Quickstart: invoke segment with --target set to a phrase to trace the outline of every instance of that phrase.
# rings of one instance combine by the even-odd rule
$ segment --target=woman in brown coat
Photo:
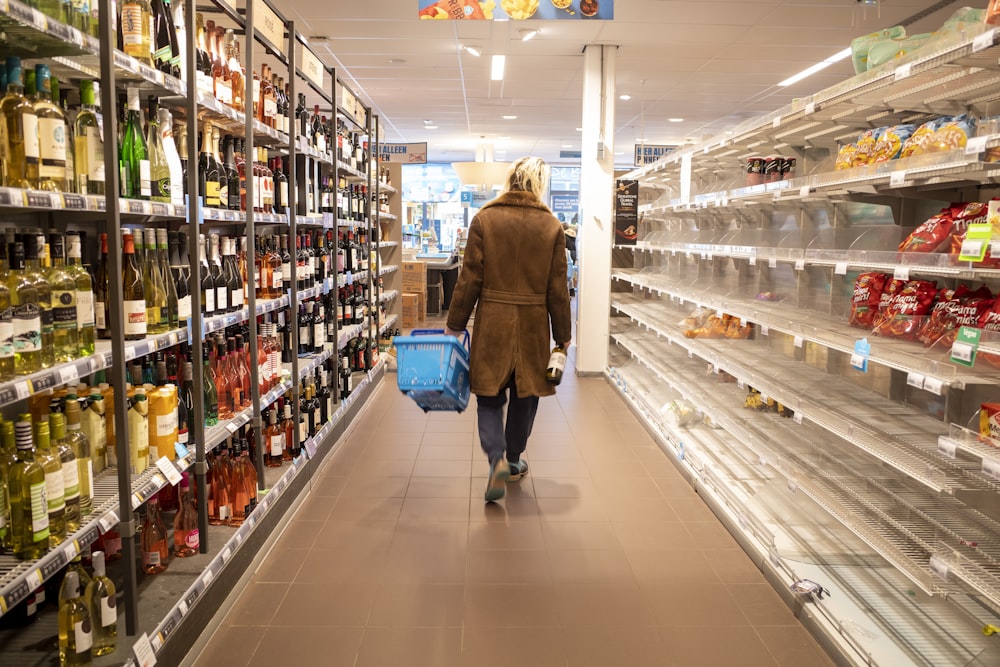
[[[477,311],[471,347],[470,372],[471,391],[476,395],[481,445],[490,462],[490,475],[485,495],[487,502],[504,497],[506,480],[518,481],[527,471],[527,463],[520,460],[532,428],[539,397],[555,394],[554,387],[546,382],[545,375],[552,339],[566,348],[571,340],[571,321],[564,233],[560,224],[542,201],[548,182],[549,168],[540,158],[528,157],[515,161],[502,194],[484,206],[471,222],[462,268],[449,310],[446,332],[456,335],[465,329],[474,307]],[[506,426],[502,416],[509,389],[510,395]]]

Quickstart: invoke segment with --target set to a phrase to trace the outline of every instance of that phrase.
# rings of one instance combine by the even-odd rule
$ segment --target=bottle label
[[[279,435],[272,435],[270,438],[270,452],[271,456],[281,456],[284,450],[284,433]]]
[[[205,311],[208,315],[215,311],[215,289],[208,289],[204,291],[203,296],[203,300],[205,307]]]
[[[142,6],[138,4],[127,3],[122,5],[121,10],[122,33],[124,49],[128,55],[143,57],[150,57],[148,52],[144,54],[140,53],[142,44],[143,24],[143,17]]]
[[[12,321],[15,352],[20,353],[32,352],[41,350],[41,313],[38,305],[34,303],[25,303],[14,308]]]
[[[50,532],[49,530],[47,481],[30,485],[31,510],[31,520],[32,538],[33,542],[39,542],[44,540],[48,540]]]
[[[162,177],[153,182],[153,196],[160,199],[169,200],[171,199],[171,191],[172,187],[169,175]]]
[[[148,199],[151,195],[151,166],[149,160],[140,160],[139,163],[140,185],[140,196]]]
[[[219,183],[218,195],[220,207],[228,207],[229,203],[229,194],[228,181],[224,177]]]
[[[299,329],[299,341],[298,341],[300,345],[308,344],[310,339],[310,327],[306,326],[300,326]]]
[[[66,127],[62,118],[38,118],[38,124],[40,157],[39,176],[43,178],[49,178],[60,179],[65,178],[66,157]]]
[[[232,292],[232,305],[235,307],[242,307],[244,303],[244,290],[241,288]]]
[[[227,106],[231,106],[233,101],[233,95],[231,82],[230,82],[223,77],[217,77],[215,80],[215,90],[218,101]]]
[[[62,470],[64,485],[64,492],[65,500],[72,501],[79,498],[80,494],[79,479],[79,469],[75,460],[69,463],[63,464]]]
[[[103,330],[107,329],[107,325],[105,313],[105,302],[96,302],[94,312],[96,325],[96,329]]]
[[[184,540],[187,547],[194,549],[198,549],[200,545],[200,538],[198,529],[193,529],[186,534]]]
[[[47,308],[40,308],[41,329],[43,334],[54,330],[54,314],[51,305]]]
[[[25,112],[21,114],[25,159],[28,164],[38,164],[40,156],[40,144],[38,134],[38,117],[33,113],[27,113]]]
[[[314,326],[313,335],[313,341],[315,346],[320,346],[326,343],[325,336],[325,327],[323,326],[323,322],[316,322]]]
[[[9,142],[9,136],[6,119],[0,119],[0,161],[4,161],[7,160],[10,153]]]
[[[283,282],[286,276],[290,279],[291,275],[290,262],[283,262],[281,269],[281,275]]]
[[[50,473],[46,471],[45,476],[47,508],[49,513],[59,512],[65,510],[65,489],[63,473],[61,467],[60,470]]]
[[[76,290],[53,290],[51,294],[52,298],[52,307],[54,327],[58,330],[76,330],[78,327],[77,323]]]
[[[101,619],[101,626],[106,628],[115,624],[117,620],[116,603],[116,598],[113,596],[102,596],[100,601]]]
[[[91,498],[93,495],[93,491],[94,487],[93,482],[93,466],[91,458],[85,458],[85,472],[87,483],[87,487],[85,487],[91,491]]]
[[[282,181],[280,184],[278,189],[280,198],[280,202],[283,206],[287,206],[289,200],[288,185],[287,181]]]
[[[255,106],[259,103],[260,95],[260,80],[256,78],[252,80],[252,87],[253,103]]]
[[[220,185],[219,181],[206,181],[205,187],[206,189],[206,206],[215,207],[219,207],[221,202],[220,195]]]
[[[89,290],[85,289],[76,291],[76,314],[79,329],[94,327],[95,322],[95,314],[93,298],[93,292]]]
[[[178,430],[178,416],[176,411],[172,411],[165,415],[156,415],[156,433],[159,438],[174,436]]]
[[[92,646],[92,635],[90,618],[74,623],[74,632],[75,650],[77,654],[89,653]]]
[[[120,553],[122,548],[122,540],[120,536],[110,537],[110,538],[105,534],[103,542],[105,548],[106,554],[111,555]]]
[[[9,358],[13,356],[14,352],[14,343],[13,312],[11,308],[7,308],[0,312],[0,358]]]
[[[177,436],[177,442],[181,444],[186,445],[189,441],[189,434],[188,429],[184,428],[179,428]]]
[[[230,513],[228,505],[219,505],[218,508],[218,516],[219,520],[228,520],[230,517]]]
[[[86,128],[85,144],[86,165],[87,169],[86,176],[87,180],[103,183],[106,181],[105,175],[104,152],[103,140],[100,134],[99,128],[95,126],[90,126]]]
[[[275,269],[272,273],[272,280],[271,289],[281,289],[283,286],[283,274],[282,269]]]
[[[561,349],[554,349],[549,359],[548,368],[550,372],[557,372],[561,374],[565,368],[567,360],[567,355]]]
[[[277,114],[277,105],[275,100],[271,98],[265,98],[264,103],[264,112],[265,118],[274,118]]]
[[[228,308],[227,297],[227,287],[216,287],[216,308],[219,310],[225,310]]]
[[[159,551],[143,551],[143,566],[158,566],[161,562],[161,555]]]
[[[303,416],[299,424],[299,442],[303,442],[307,439],[308,435],[307,424]]]
[[[125,320],[124,331],[126,335],[146,335],[147,329],[145,300],[124,300]]]

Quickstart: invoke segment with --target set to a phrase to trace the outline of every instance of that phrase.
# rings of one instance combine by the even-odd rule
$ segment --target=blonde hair
[[[543,200],[548,186],[550,170],[548,166],[540,157],[524,157],[514,162],[507,176],[505,191],[526,191],[535,194],[538,199]]]

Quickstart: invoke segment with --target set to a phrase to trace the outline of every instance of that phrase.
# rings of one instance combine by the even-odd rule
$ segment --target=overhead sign
[[[407,164],[426,164],[427,160],[427,142],[421,143],[393,143],[381,144],[380,149],[380,160],[383,162],[391,162]]]
[[[495,20],[499,21],[514,20],[612,20],[614,16],[614,0],[502,0],[498,3],[492,0],[418,0],[418,14],[421,20]]]
[[[308,48],[303,46],[297,50],[300,52],[300,59],[299,66],[306,78],[321,90],[325,88],[325,69],[319,58]]]
[[[275,47],[281,51],[284,46],[284,24],[275,12],[262,0],[255,0],[253,5],[254,17],[254,25],[258,32],[269,41]]]
[[[579,207],[579,193],[551,194],[551,210],[558,215],[559,213],[568,214],[577,214]]]
[[[560,158],[565,159],[579,159],[583,156],[581,151],[561,150],[559,156]]]
[[[654,163],[662,157],[675,150],[677,146],[640,144],[634,145],[634,166],[638,167]]]

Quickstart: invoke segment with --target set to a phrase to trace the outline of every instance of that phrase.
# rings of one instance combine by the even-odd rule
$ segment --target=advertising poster
[[[418,0],[418,17],[423,20],[611,20],[614,16],[614,0]]]
[[[406,164],[425,164],[427,161],[427,142],[420,143],[384,143],[379,146],[380,154],[380,158],[382,162],[390,162]]]
[[[636,243],[638,222],[638,207],[639,181],[630,179],[620,179],[616,181],[615,194],[615,244],[626,245],[632,245]]]

